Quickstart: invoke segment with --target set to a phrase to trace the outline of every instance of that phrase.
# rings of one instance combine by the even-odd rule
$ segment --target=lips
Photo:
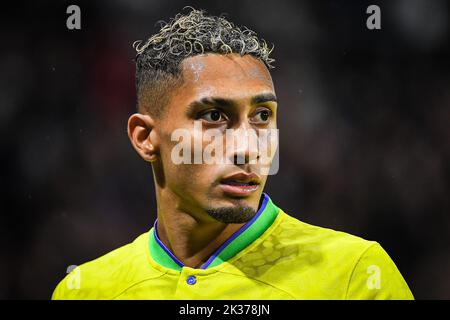
[[[245,183],[247,182],[242,182],[230,180],[231,181],[227,181],[221,182],[224,184],[238,186],[245,186],[256,185],[256,183],[252,182]]]
[[[259,176],[254,173],[250,173],[240,172],[238,173],[232,174],[225,177],[220,181],[220,186],[224,192],[229,195],[236,196],[247,196],[256,191],[259,187],[261,180]]]

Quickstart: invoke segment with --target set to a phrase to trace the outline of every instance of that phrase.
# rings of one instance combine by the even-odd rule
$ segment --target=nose
[[[230,129],[229,128],[230,132],[227,131],[226,143],[227,147],[227,156],[231,163],[235,165],[256,164],[259,158],[258,141],[257,131],[253,128],[244,125],[236,129]]]

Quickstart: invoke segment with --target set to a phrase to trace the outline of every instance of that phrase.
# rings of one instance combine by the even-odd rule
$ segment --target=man
[[[272,50],[250,30],[239,28],[222,17],[207,16],[203,11],[192,9],[188,14],[179,14],[148,40],[137,44],[136,75],[138,111],[128,119],[128,132],[131,143],[141,157],[152,165],[156,190],[157,218],[152,228],[133,242],[76,268],[55,288],[53,299],[413,299],[411,292],[392,260],[377,242],[365,240],[348,234],[306,224],[283,212],[263,191],[268,175],[261,153],[267,146],[260,148],[249,143],[226,145],[225,149],[215,149],[215,156],[225,154],[221,161],[180,162],[176,158],[180,140],[174,138],[174,132],[188,132],[187,140],[205,151],[212,141],[204,136],[206,132],[214,131],[217,146],[227,138],[226,131],[257,132],[258,139],[262,130],[276,130],[277,101],[269,69],[274,60],[269,57]],[[196,153],[188,148],[184,156]],[[271,148],[270,159],[275,155]]]

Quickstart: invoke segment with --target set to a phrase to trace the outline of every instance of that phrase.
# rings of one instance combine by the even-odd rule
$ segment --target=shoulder
[[[347,233],[313,225],[303,222],[289,215],[280,209],[277,218],[269,229],[250,247],[248,251],[236,257],[233,263],[240,269],[244,268],[249,276],[270,276],[269,272],[264,271],[269,268],[272,272],[281,274],[292,273],[291,277],[304,277],[311,279],[324,276],[324,270],[333,270],[333,276],[342,279],[350,276],[352,269],[365,251],[376,243]]]
[[[408,285],[394,262],[389,255],[379,243],[375,243],[364,251],[360,256],[352,271],[349,281],[346,294],[346,299],[385,299],[408,300],[412,300],[414,297]]]
[[[320,252],[321,255],[337,255],[358,258],[363,252],[378,242],[365,239],[361,237],[348,233],[314,225],[306,223],[280,210],[280,214],[282,218],[278,226],[274,231],[272,236],[273,240],[281,242],[288,245],[296,245],[308,250]]]
[[[85,263],[75,268],[58,284],[53,293],[52,299],[112,299],[131,286],[138,282],[157,277],[162,273],[150,267],[147,254],[148,231],[138,237],[132,242],[110,252],[94,260]]]
[[[306,275],[308,279],[313,279],[316,286],[320,285],[320,281],[324,282],[326,291],[333,287],[338,292],[340,297],[351,299],[412,299],[413,297],[405,281],[391,258],[378,242],[365,239],[348,233],[309,224],[301,221],[280,210],[281,217],[279,223],[273,231],[265,240],[264,247],[271,246],[280,251],[288,267],[296,273]]]

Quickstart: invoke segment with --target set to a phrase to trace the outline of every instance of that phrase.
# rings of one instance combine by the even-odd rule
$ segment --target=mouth
[[[242,172],[236,174],[230,175],[224,178],[220,182],[220,186],[224,193],[233,196],[244,197],[249,195],[258,190],[261,182],[261,180],[259,176],[253,173],[248,174]]]

